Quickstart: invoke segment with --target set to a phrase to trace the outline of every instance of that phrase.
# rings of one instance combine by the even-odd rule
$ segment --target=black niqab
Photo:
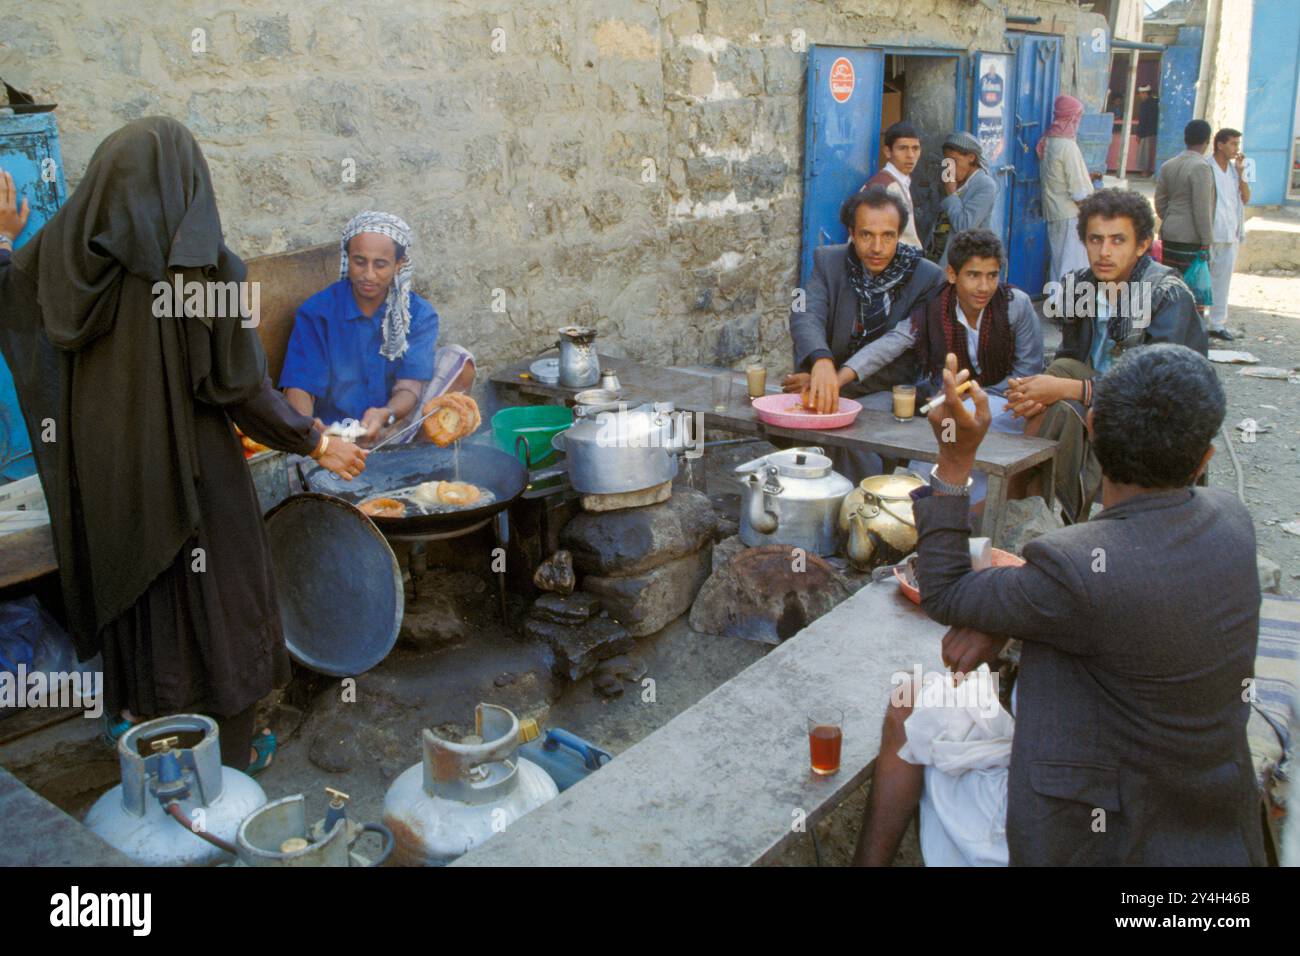
[[[252,399],[265,384],[265,358],[254,329],[243,327],[239,316],[156,316],[154,283],[172,281],[173,269],[192,280],[242,281],[244,265],[224,244],[209,171],[196,141],[183,125],[166,117],[137,120],[108,137],[96,150],[76,191],[27,246],[16,252],[0,295],[0,336],[15,377],[48,502],[69,623],[83,657],[99,650],[100,631],[129,609],[159,575],[173,566],[184,543],[195,536],[201,522],[203,469],[195,438],[195,402],[227,406]]]

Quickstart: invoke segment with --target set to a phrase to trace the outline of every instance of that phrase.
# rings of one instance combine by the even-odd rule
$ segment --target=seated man
[[[476,372],[471,353],[456,345],[436,348],[439,320],[431,304],[412,291],[411,230],[403,220],[383,212],[365,212],[353,218],[344,229],[340,245],[340,280],[308,299],[298,310],[279,381],[289,402],[302,414],[313,415],[326,426],[349,418],[359,421],[366,430],[360,444],[372,444],[400,431],[397,442],[408,442],[422,431],[413,424],[427,400],[449,391],[469,392]]]
[[[986,722],[976,740],[956,727],[939,736],[935,726],[962,721],[949,707],[914,724],[906,701],[889,709],[855,861],[888,866],[937,763],[966,769],[977,802],[950,799],[953,773],[932,781],[943,797],[922,812],[922,852],[930,859],[925,837],[949,859],[1031,865],[1261,865],[1265,862],[1258,791],[1246,734],[1261,604],[1252,518],[1243,504],[1225,490],[1189,487],[1208,465],[1227,403],[1211,363],[1184,346],[1161,344],[1127,353],[1099,380],[1087,422],[1103,470],[1103,511],[1097,519],[1046,534],[1025,545],[1025,566],[971,570],[966,494],[972,465],[991,418],[986,392],[973,385],[974,414],[957,394],[956,359],[950,355],[944,378],[947,398],[929,417],[940,447],[930,486],[912,493],[919,534],[918,577],[923,609],[933,618],[954,628],[944,639],[944,662],[960,675],[996,659],[1006,635],[1024,640],[1012,707],[1015,714]]]
[[[823,246],[814,251],[814,267],[808,285],[804,310],[792,309],[789,319],[796,371],[782,381],[786,392],[809,392],[811,405],[818,411],[832,411],[843,388],[852,396],[888,390],[895,384],[912,384],[916,378],[914,358],[908,353],[868,374],[861,371],[870,345],[906,320],[915,306],[945,285],[944,272],[923,258],[919,249],[899,242],[910,215],[902,201],[881,186],[871,186],[850,196],[841,207],[840,219],[849,231],[849,243]],[[836,455],[836,468],[856,482],[871,471],[865,453],[850,452]]]
[[[944,357],[951,351],[958,356],[959,368],[969,370],[990,395],[995,430],[1022,432],[1025,424],[1007,411],[1005,395],[1010,380],[1036,375],[1043,370],[1043,336],[1029,295],[999,280],[1005,255],[998,237],[985,230],[968,230],[954,235],[949,250],[946,271],[947,284],[914,309],[910,318],[864,348],[854,360],[858,373],[867,378],[911,350],[915,353],[920,378],[929,384],[932,394],[941,389]]]
[[[1059,441],[1055,471],[1055,492],[1068,523],[1085,520],[1101,484],[1100,466],[1088,443],[1083,415],[1091,400],[1093,378],[1105,372],[1119,355],[1133,348],[1159,342],[1182,344],[1206,355],[1209,341],[1189,289],[1175,270],[1154,261],[1148,254],[1155,224],[1149,201],[1139,193],[1112,188],[1093,193],[1079,203],[1078,231],[1089,256],[1090,268],[1065,275],[1058,293],[1045,303],[1044,314],[1062,319],[1062,344],[1044,374],[1010,379],[1007,398],[1013,414],[1027,419],[1025,433]],[[1041,493],[1031,481],[1013,483],[1012,497]]]

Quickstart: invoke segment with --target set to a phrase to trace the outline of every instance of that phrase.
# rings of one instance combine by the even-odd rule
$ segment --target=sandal
[[[257,759],[250,764],[244,772],[254,778],[272,764],[277,747],[277,739],[271,730],[267,729],[256,735],[251,743],[251,747],[257,753]]]
[[[101,736],[105,744],[109,747],[115,749],[120,738],[134,726],[134,722],[119,716],[119,722],[115,724],[111,723],[111,717],[105,712],[103,719],[104,730]]]

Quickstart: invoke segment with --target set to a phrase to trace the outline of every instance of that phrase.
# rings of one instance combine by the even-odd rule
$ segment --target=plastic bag
[[[1207,254],[1202,251],[1187,269],[1184,275],[1184,279],[1193,294],[1197,306],[1213,306],[1212,283]]]

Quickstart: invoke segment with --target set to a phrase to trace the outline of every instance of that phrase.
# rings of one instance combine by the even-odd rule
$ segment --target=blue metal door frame
[[[1300,4],[1279,2],[1254,4],[1251,37],[1251,47],[1242,148],[1253,167],[1255,178],[1252,184],[1251,205],[1274,205],[1296,201],[1288,198],[1295,134],[1295,107],[1300,70]]]
[[[818,246],[846,242],[847,235],[838,218],[840,204],[878,170],[884,63],[885,55],[953,57],[954,61],[958,128],[966,128],[969,122],[966,71],[967,51],[947,48],[873,47],[840,47],[813,44],[809,49],[807,74],[800,274],[800,285],[805,287],[812,270],[813,252]],[[856,82],[850,97],[842,103],[832,97],[829,85],[831,67],[842,57],[852,63]]]
[[[1049,262],[1046,223],[1043,216],[1037,142],[1051,124],[1055,98],[1058,93],[1062,38],[1055,35],[1008,33],[1006,37],[1015,57],[1013,96],[1013,127],[1009,142],[1012,186],[1008,216],[1009,234],[1007,243],[1008,281],[1033,296],[1041,294]]]

